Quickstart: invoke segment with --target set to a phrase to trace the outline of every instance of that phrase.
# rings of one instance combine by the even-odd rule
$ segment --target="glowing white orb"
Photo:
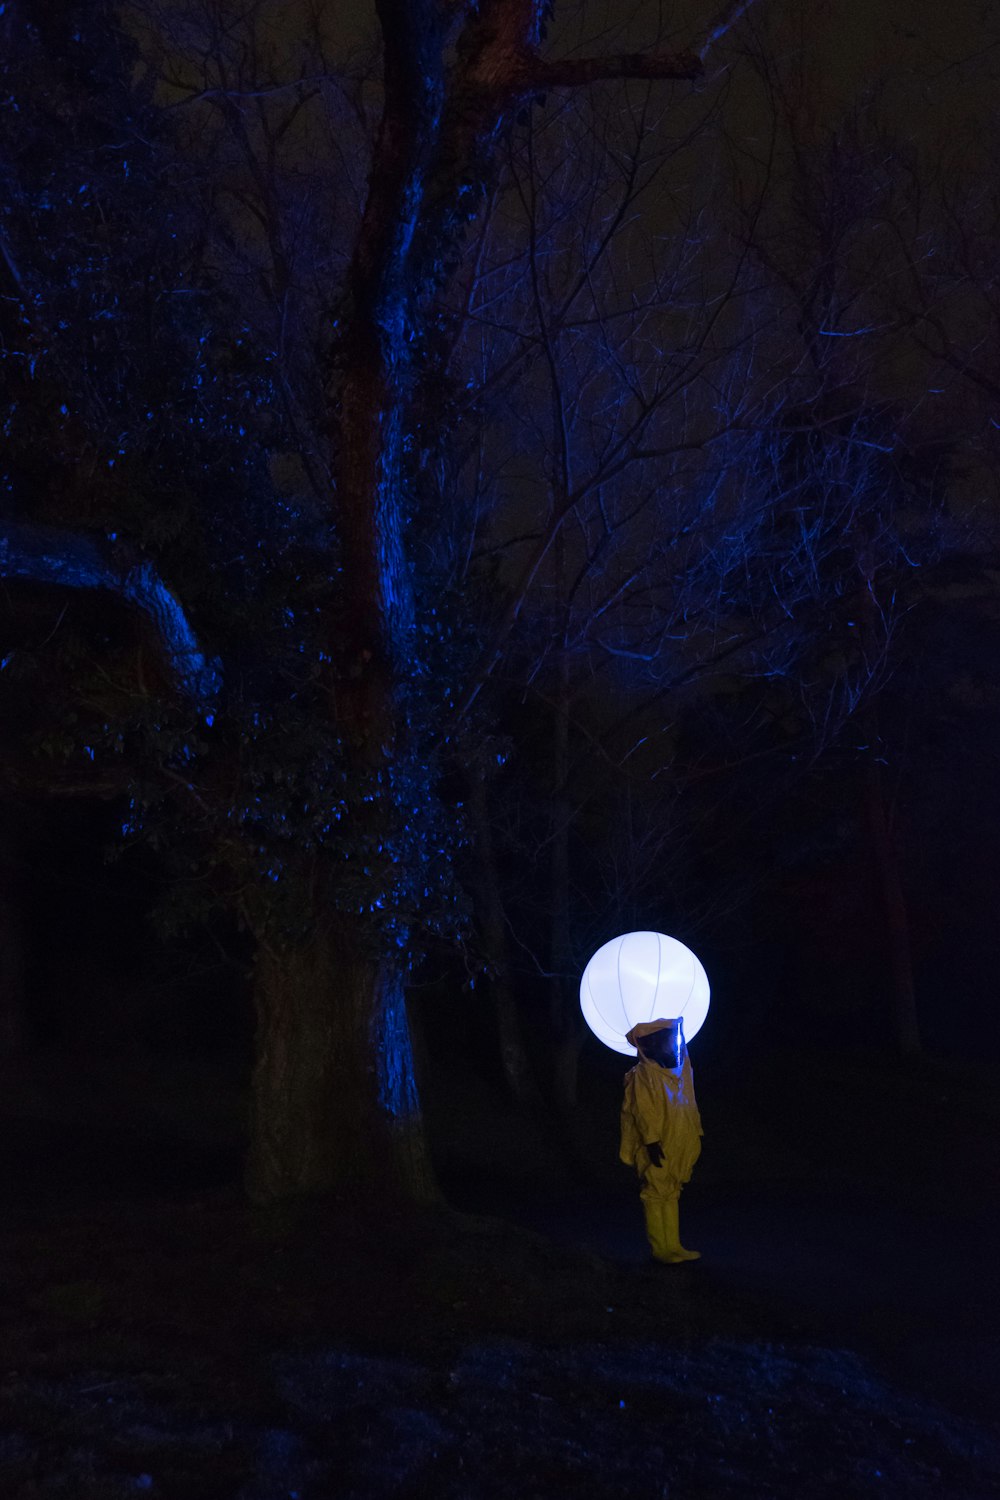
[[[656,932],[633,932],[614,938],[596,951],[585,968],[580,987],[581,1010],[591,1030],[604,1044],[625,1055],[636,1056],[636,1050],[624,1039],[634,1025],[658,1018],[683,1019],[685,1040],[690,1042],[705,1021],[710,1001],[710,987],[703,967],[695,954],[675,938]]]

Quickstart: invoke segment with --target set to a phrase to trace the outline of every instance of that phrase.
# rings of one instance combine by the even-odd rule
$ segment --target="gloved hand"
[[[658,1168],[662,1164],[663,1158],[663,1150],[661,1144],[657,1141],[646,1144],[646,1150],[648,1154],[651,1166]]]

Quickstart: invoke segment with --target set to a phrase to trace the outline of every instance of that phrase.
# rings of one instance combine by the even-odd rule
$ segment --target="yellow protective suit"
[[[638,1025],[628,1034],[628,1041],[639,1050],[639,1061],[626,1076],[621,1119],[620,1159],[637,1170],[642,1184],[640,1192],[646,1223],[647,1236],[655,1259],[669,1263],[698,1258],[698,1252],[685,1250],[679,1240],[678,1203],[683,1185],[688,1182],[701,1151],[702,1126],[694,1092],[693,1073],[686,1047],[679,1075],[642,1055],[642,1037],[670,1026],[671,1022],[662,1019]],[[658,1141],[663,1153],[660,1165],[654,1167],[645,1146]]]

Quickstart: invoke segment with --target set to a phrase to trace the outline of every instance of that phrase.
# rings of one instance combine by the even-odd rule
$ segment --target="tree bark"
[[[257,1016],[256,1061],[253,1073],[249,1149],[245,1178],[248,1195],[256,1202],[335,1192],[368,1192],[384,1197],[430,1202],[437,1194],[424,1136],[413,1069],[402,976],[391,964],[358,954],[346,936],[324,927],[303,944],[284,953],[262,946],[255,965],[254,998]]]

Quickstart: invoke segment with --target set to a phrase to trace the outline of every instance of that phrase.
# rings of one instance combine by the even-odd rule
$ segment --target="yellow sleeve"
[[[619,1158],[625,1164],[631,1166],[635,1164],[638,1151],[645,1144],[641,1138],[635,1115],[635,1092],[633,1075],[629,1072],[625,1081],[625,1090],[620,1119],[620,1145]]]

